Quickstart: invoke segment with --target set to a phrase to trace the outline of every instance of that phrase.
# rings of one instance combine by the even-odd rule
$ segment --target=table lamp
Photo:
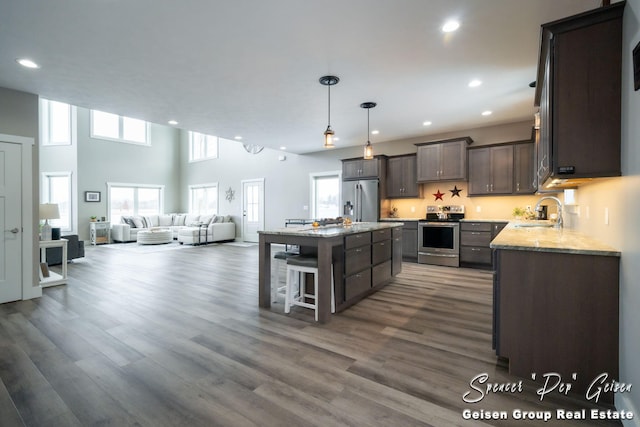
[[[52,228],[47,221],[50,219],[59,219],[60,217],[59,209],[57,204],[49,203],[40,204],[39,209],[39,215],[40,219],[44,219],[45,223],[41,229],[41,240],[52,240]]]

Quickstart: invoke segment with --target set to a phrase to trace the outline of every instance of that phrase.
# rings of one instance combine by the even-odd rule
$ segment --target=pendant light
[[[369,113],[370,109],[375,107],[377,104],[374,102],[367,102],[360,104],[361,108],[367,109],[367,141],[364,147],[364,159],[369,160],[373,159],[373,151],[371,143],[369,139],[370,132],[369,123]]]
[[[326,130],[324,133],[325,140],[324,144],[324,148],[334,148],[335,146],[333,140],[335,133],[331,128],[330,121],[330,109],[331,105],[330,100],[330,87],[337,84],[339,82],[339,78],[335,76],[324,76],[319,79],[320,83],[328,87],[328,125]]]

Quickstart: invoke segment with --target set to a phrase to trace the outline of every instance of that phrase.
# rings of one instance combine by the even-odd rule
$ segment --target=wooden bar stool
[[[315,310],[315,320],[318,321],[318,306],[317,302],[318,286],[318,259],[314,257],[308,257],[296,255],[287,258],[287,273],[285,295],[285,313],[289,313],[291,306],[299,306]],[[309,273],[314,275],[314,293],[310,294],[305,291],[306,285],[304,278],[304,273]],[[335,314],[335,306],[333,264],[331,266],[331,312]],[[305,301],[310,299],[314,301],[311,304]]]

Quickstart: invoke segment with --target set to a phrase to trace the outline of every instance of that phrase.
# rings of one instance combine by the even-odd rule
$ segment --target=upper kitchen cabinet
[[[513,192],[516,194],[532,194],[536,192],[537,186],[535,175],[535,144],[529,141],[514,144],[513,148],[514,152],[514,162],[513,177],[514,175]]]
[[[511,194],[513,191],[513,145],[509,144],[503,144],[494,146],[480,147],[473,148],[468,150],[469,166],[469,196],[482,195],[488,195]]]
[[[404,155],[389,157],[387,161],[387,198],[417,198],[421,197],[420,191],[420,187],[417,182],[417,154]]]
[[[543,25],[536,86],[535,105],[540,107],[540,133],[537,151],[537,169],[539,189],[558,188],[577,185],[584,178],[604,177],[621,175],[621,97],[622,21],[625,2],[624,1]]]
[[[416,144],[417,148],[417,182],[445,181],[452,180],[467,180],[467,146],[474,141],[469,137],[462,137],[453,139]]]
[[[342,160],[342,180],[372,179],[384,177],[386,173],[386,156],[375,156],[375,158],[371,160],[366,160],[362,158],[348,159]]]

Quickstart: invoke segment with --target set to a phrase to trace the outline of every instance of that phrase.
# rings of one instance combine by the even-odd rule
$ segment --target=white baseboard
[[[634,415],[633,419],[629,420],[623,420],[623,427],[640,427],[640,413],[636,407],[635,408],[634,402],[630,399],[628,395],[624,394],[619,394],[615,400],[615,406],[618,411],[631,411]]]

